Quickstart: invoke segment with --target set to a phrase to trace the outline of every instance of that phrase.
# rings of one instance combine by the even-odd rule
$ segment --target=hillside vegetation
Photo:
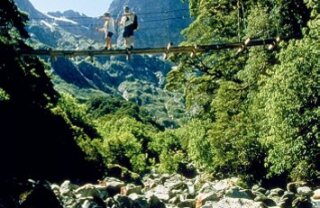
[[[188,107],[198,112],[193,122],[203,123],[187,132],[196,136],[187,138],[186,145],[190,154],[189,158],[201,167],[214,171],[224,177],[228,175],[241,175],[257,179],[274,178],[280,177],[293,180],[308,180],[317,179],[319,175],[319,92],[319,31],[319,12],[320,6],[319,1],[286,0],[282,1],[214,1],[190,0],[191,13],[196,19],[183,33],[187,39],[185,45],[243,41],[248,38],[258,38],[262,39],[272,37],[291,38],[275,46],[275,50],[268,50],[268,46],[263,46],[247,49],[238,54],[232,50],[209,54],[199,54],[195,60],[185,56],[180,56],[172,58],[180,63],[177,69],[171,71],[168,76],[168,89],[180,89],[184,91]],[[204,134],[194,133],[200,130],[199,126],[206,129]],[[206,146],[195,145],[195,139],[199,141]]]
[[[129,90],[134,85],[140,85],[148,88],[149,93],[142,98],[139,91],[134,91],[136,100],[114,94],[96,93],[92,96],[83,99],[72,96],[78,87],[87,88],[92,84],[87,80],[64,76],[77,84],[68,89],[73,93],[68,93],[67,83],[63,83],[65,88],[58,93],[54,88],[49,76],[46,72],[44,63],[33,57],[21,57],[14,51],[18,48],[30,48],[24,43],[27,36],[24,26],[26,15],[18,11],[11,0],[3,0],[1,4],[0,24],[6,27],[1,31],[0,46],[2,52],[0,70],[0,105],[1,133],[0,158],[1,166],[5,168],[3,174],[27,177],[80,177],[80,175],[101,177],[112,173],[112,168],[119,166],[132,175],[127,177],[133,181],[138,176],[134,173],[143,174],[152,170],[170,173],[176,172],[186,174],[190,163],[200,170],[211,173],[218,178],[233,176],[240,176],[249,181],[285,179],[315,181],[319,178],[320,162],[320,122],[319,102],[320,66],[319,56],[320,46],[320,2],[311,0],[307,1],[298,0],[236,1],[222,0],[218,1],[190,0],[191,15],[196,19],[182,32],[186,39],[181,45],[207,44],[241,41],[250,38],[286,37],[290,41],[282,41],[271,50],[266,46],[261,46],[249,48],[237,54],[235,50],[223,50],[213,53],[199,54],[193,59],[188,55],[177,55],[170,57],[175,66],[169,73],[165,83],[166,89],[182,93],[185,97],[173,96],[173,103],[184,101],[189,114],[185,118],[183,106],[175,108],[164,108],[162,112],[170,111],[171,118],[158,123],[151,111],[157,108],[147,110],[141,107],[141,101],[145,104],[152,100],[160,103],[168,101],[155,98],[160,95],[156,89],[146,85],[143,76],[131,83],[125,82],[130,79],[124,70],[122,83],[118,88]],[[84,75],[89,66],[84,61],[75,66],[65,59],[58,60],[52,64],[56,71],[65,64]],[[104,83],[114,81],[103,71],[96,70],[106,78]],[[149,62],[153,58],[136,60]],[[39,161],[39,157],[46,161],[45,165]],[[117,67],[122,63],[110,62]],[[96,88],[107,87],[102,84]],[[175,118],[182,118],[177,123]],[[121,68],[115,72],[121,73]]]

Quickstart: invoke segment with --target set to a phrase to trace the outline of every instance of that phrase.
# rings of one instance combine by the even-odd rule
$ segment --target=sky
[[[101,15],[107,11],[112,0],[55,0],[51,1],[45,0],[29,0],[33,5],[36,9],[44,13],[51,11],[51,12],[60,11],[62,12],[70,9],[84,14],[88,16],[95,17],[101,16]]]

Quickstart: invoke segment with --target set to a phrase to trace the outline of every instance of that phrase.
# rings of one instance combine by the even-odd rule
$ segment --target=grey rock
[[[258,185],[254,185],[251,189],[254,194],[256,194],[260,193],[266,195],[267,190],[265,188],[261,187]]]
[[[313,192],[311,188],[307,186],[301,186],[303,187],[298,187],[297,189],[297,193],[300,195],[310,197],[313,195]]]
[[[120,193],[121,192],[121,188],[125,186],[125,183],[117,180],[113,180],[109,181],[106,181],[106,189],[109,195],[112,196],[113,196]]]
[[[67,180],[63,182],[60,187],[60,193],[62,196],[65,195],[70,195],[74,194],[71,192],[79,187],[79,186],[72,184],[71,183],[69,180]]]
[[[99,192],[93,184],[87,184],[85,185],[81,187],[80,187],[74,191],[75,194],[77,198],[95,197],[100,197],[100,193]]]
[[[219,199],[219,198],[215,192],[211,192],[209,193],[201,193],[196,197],[197,201],[198,201],[202,204],[206,204],[206,202],[211,201],[218,201]]]
[[[313,193],[312,199],[316,200],[320,200],[320,189],[316,189]]]
[[[193,199],[186,199],[186,200],[179,202],[177,206],[180,207],[194,207],[195,205],[195,200]]]
[[[126,194],[129,195],[133,193],[140,194],[142,194],[142,186],[137,186],[132,184],[128,184],[128,186],[127,184],[125,188],[126,190]]]
[[[227,191],[225,195],[232,198],[236,198],[253,199],[254,197],[254,196],[252,192],[250,190],[242,189],[239,187],[233,187]]]
[[[288,189],[286,190],[294,193],[297,193],[297,188],[307,185],[305,184],[307,183],[300,181],[296,182],[292,182],[288,183],[286,187]]]
[[[320,200],[314,199],[312,197],[311,201],[311,205],[312,203],[313,208],[320,208]]]
[[[276,206],[276,202],[274,200],[270,199],[263,194],[261,194],[261,193],[257,195],[254,199],[254,201],[259,202],[261,202],[268,206]]]
[[[265,206],[264,204],[260,202],[256,202],[252,200],[239,198],[230,198],[226,197],[218,202],[214,207],[217,208],[265,208]]]
[[[104,202],[98,199],[90,199],[92,200],[86,199],[88,200],[84,200],[82,204],[79,206],[82,208],[105,208],[105,206],[106,206]]]
[[[169,183],[165,183],[165,184],[169,189],[170,190],[184,190],[188,189],[188,186],[185,182],[181,181],[177,181],[179,182]]]
[[[294,193],[292,192],[285,191],[283,195],[283,196],[280,197],[278,204],[279,204],[283,207],[291,207],[292,205],[292,203],[295,198],[296,197]]]
[[[160,199],[160,200],[167,201],[172,197],[169,194],[169,188],[166,187],[162,185],[158,185],[158,186],[154,188],[154,189],[147,192],[146,193],[146,197],[149,198],[153,195]]]
[[[284,190],[280,188],[276,188],[269,191],[271,192],[268,194],[268,197],[280,197],[284,194]]]
[[[188,188],[188,192],[190,196],[195,196],[196,192],[195,187],[192,183],[190,184],[191,183],[187,183]]]
[[[175,196],[171,198],[170,198],[169,202],[168,200],[169,204],[176,204],[180,202],[181,201],[180,198],[181,197]]]

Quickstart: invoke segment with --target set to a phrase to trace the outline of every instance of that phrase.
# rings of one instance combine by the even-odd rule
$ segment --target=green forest
[[[17,51],[32,48],[26,42],[29,36],[25,29],[25,25],[28,20],[27,14],[19,11],[12,0],[0,0],[0,170],[1,178],[36,178],[52,180],[59,180],[67,178],[85,180],[95,180],[109,174],[116,174],[112,171],[120,167],[122,179],[134,181],[141,175],[153,171],[188,174],[190,163],[199,170],[210,173],[215,177],[221,179],[233,176],[241,177],[245,182],[262,181],[303,181],[317,182],[320,177],[320,15],[320,0],[189,0],[190,14],[194,20],[182,33],[185,39],[181,45],[206,45],[255,39],[280,38],[275,44],[244,48],[241,52],[231,49],[196,54],[192,59],[189,54],[170,55],[170,61],[176,66],[168,74],[165,86],[167,90],[183,93],[186,107],[190,115],[173,128],[155,122],[150,114],[134,102],[126,102],[115,96],[94,95],[88,100],[80,100],[65,92],[58,92],[53,85],[48,63],[36,57],[20,56]]]

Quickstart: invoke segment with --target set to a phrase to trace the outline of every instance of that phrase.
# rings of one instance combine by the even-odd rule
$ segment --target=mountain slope
[[[52,68],[53,80],[56,89],[62,92],[68,92],[81,99],[89,99],[94,94],[110,94],[118,96],[122,96],[125,100],[134,102],[147,109],[159,123],[170,123],[170,126],[176,126],[172,119],[183,116],[184,106],[180,95],[168,92],[163,90],[166,75],[171,68],[171,64],[165,61],[160,57],[156,56],[134,56],[132,61],[127,62],[124,56],[112,56],[110,57],[93,57],[90,61],[90,57],[78,57],[66,59],[65,58],[51,59],[50,63]],[[34,9],[28,0],[17,0],[16,2],[21,8],[31,12],[30,17],[31,20],[27,29],[33,39],[28,40],[32,46],[38,48],[49,48],[70,50],[87,49],[90,47],[97,49],[103,48],[104,43],[103,38],[103,34],[97,34],[93,27],[97,25],[103,25],[100,19],[87,17],[74,11],[56,12],[51,12],[47,14],[42,14]],[[153,8],[149,5],[150,1],[129,1],[129,4],[139,17],[139,29],[136,33],[136,47],[146,47],[165,46],[169,40],[173,41],[177,43],[181,40],[180,31],[191,19],[177,19],[182,12],[188,14],[188,7],[179,0],[169,1],[167,0],[160,3],[154,2],[157,8]],[[114,1],[110,7],[110,12],[115,16],[121,15],[125,1]],[[155,18],[162,21],[148,21],[148,18]],[[37,18],[32,14],[37,14],[38,12],[41,17]],[[154,10],[157,14],[146,13]],[[169,27],[170,32],[166,31]],[[171,36],[169,39],[165,36]]]

